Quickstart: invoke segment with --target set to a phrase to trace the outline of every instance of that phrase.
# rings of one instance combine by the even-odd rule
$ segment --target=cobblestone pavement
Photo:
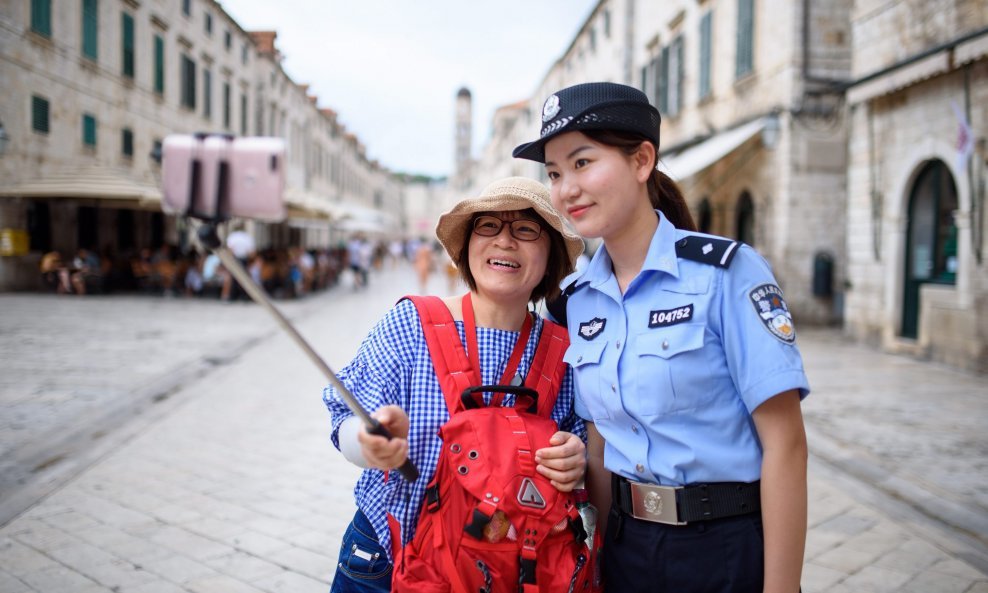
[[[323,377],[257,306],[127,297],[80,299],[0,294],[0,468],[20,473],[0,503],[7,513],[0,528],[0,590],[4,593],[68,591],[79,593],[327,592],[342,534],[353,512],[351,489],[357,473],[328,443],[329,419],[320,399]],[[810,439],[810,525],[802,590],[811,593],[900,591],[988,593],[985,517],[986,383],[985,379],[847,344],[836,331],[802,331],[800,340],[814,392],[803,405]],[[344,365],[367,330],[400,296],[417,286],[409,269],[373,275],[370,290],[357,292],[346,286],[295,303],[278,303],[332,367]],[[446,293],[437,277],[429,288]]]

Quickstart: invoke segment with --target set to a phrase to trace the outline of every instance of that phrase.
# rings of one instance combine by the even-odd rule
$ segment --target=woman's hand
[[[386,470],[396,469],[402,465],[408,456],[408,444],[407,439],[409,428],[409,419],[407,415],[400,407],[393,405],[388,405],[377,410],[372,416],[376,419],[389,431],[392,436],[390,440],[378,435],[373,435],[363,430],[359,432],[358,437],[363,455],[370,467]]]
[[[582,481],[586,470],[586,448],[580,437],[568,432],[558,431],[550,439],[550,446],[536,451],[537,472],[549,479],[554,487],[563,492],[570,492]]]

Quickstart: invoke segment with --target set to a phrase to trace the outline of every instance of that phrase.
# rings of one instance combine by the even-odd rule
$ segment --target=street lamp
[[[10,141],[10,138],[5,129],[2,122],[0,122],[0,157],[4,154]]]
[[[761,137],[764,147],[769,150],[774,150],[777,144],[780,131],[779,111],[774,111],[766,118],[766,122],[761,132]]]

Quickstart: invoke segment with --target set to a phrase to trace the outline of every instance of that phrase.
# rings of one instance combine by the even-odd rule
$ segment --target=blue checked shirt
[[[450,418],[425,340],[417,311],[411,301],[403,300],[396,305],[372,330],[361,345],[355,358],[338,373],[339,378],[370,413],[388,404],[400,406],[410,418],[409,447],[410,457],[420,472],[419,480],[410,485],[396,472],[391,472],[386,482],[382,470],[366,469],[355,486],[355,502],[374,527],[379,541],[391,557],[391,541],[386,515],[389,511],[401,524],[404,544],[412,539],[426,489],[434,474],[442,446],[437,430]],[[495,384],[499,382],[519,332],[477,327],[483,384]],[[574,397],[571,369],[567,369],[552,415],[561,430],[573,433],[586,440],[584,422],[573,413]],[[339,449],[339,429],[344,420],[353,415],[330,385],[323,391],[323,399],[332,416],[332,442]],[[525,374],[531,364],[543,326],[543,319],[536,319],[518,369]],[[456,321],[461,343],[465,343],[463,323]],[[505,395],[505,405],[513,405],[513,396]],[[410,489],[410,501],[405,501]]]

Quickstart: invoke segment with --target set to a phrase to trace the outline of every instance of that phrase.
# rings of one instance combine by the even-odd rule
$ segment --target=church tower
[[[472,96],[470,90],[463,86],[457,93],[455,112],[455,167],[454,176],[460,183],[469,184],[472,161],[471,155],[472,139]]]

